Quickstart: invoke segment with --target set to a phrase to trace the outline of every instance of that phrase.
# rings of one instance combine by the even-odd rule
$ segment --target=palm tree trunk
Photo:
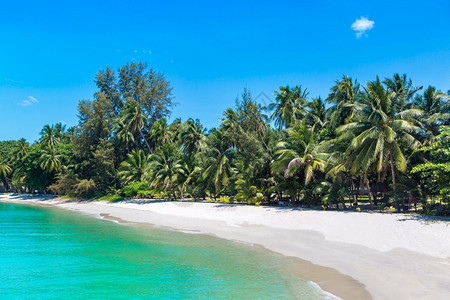
[[[10,191],[9,190],[9,186],[8,181],[6,177],[2,177],[2,181],[6,192]]]
[[[140,134],[144,141],[146,145],[150,152],[150,153],[154,153],[153,152],[151,148],[143,134],[141,129],[139,129]]]
[[[373,204],[371,194],[371,190],[369,180],[367,178],[367,174],[364,175],[364,180],[366,184],[366,186],[368,190],[368,196],[370,205],[370,209],[373,210]]]
[[[398,212],[400,208],[399,200],[398,202],[396,191],[396,183],[395,174],[393,158],[391,151],[390,149],[389,151],[390,161],[392,177],[393,184],[394,200],[396,204],[396,208]]]
[[[355,205],[356,207],[358,199],[357,198],[356,191],[356,187],[352,178],[352,189],[353,201],[353,205]]]

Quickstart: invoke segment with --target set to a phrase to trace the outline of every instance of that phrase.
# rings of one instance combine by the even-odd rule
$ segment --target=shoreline
[[[301,277],[316,283],[324,290],[345,299],[430,299],[443,298],[450,293],[450,229],[448,221],[427,222],[408,215],[402,215],[312,211],[308,210],[266,207],[257,207],[189,202],[131,201],[108,204],[104,202],[82,202],[52,199],[48,200],[30,197],[0,197],[0,200],[21,203],[45,204],[94,215],[130,225],[157,227],[189,233],[199,233],[243,243],[260,246],[266,249],[286,256],[293,260],[293,266]]]

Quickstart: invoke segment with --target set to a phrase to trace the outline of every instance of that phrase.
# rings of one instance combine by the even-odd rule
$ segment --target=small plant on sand
[[[224,204],[228,204],[232,201],[230,201],[230,197],[228,196],[222,196],[217,200],[220,202]]]

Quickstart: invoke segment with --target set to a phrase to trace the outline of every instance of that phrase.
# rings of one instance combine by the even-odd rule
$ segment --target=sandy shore
[[[300,259],[293,264],[302,276],[317,283],[325,290],[346,299],[366,299],[371,297],[378,299],[448,299],[450,292],[450,221],[442,221],[410,215],[351,212],[318,211],[283,208],[261,207],[184,202],[159,202],[131,201],[112,204],[101,202],[84,202],[49,200],[33,198],[9,197],[0,195],[0,200],[51,204],[62,208],[79,211],[135,224],[158,226],[187,232],[208,234],[221,238],[262,246],[269,250]]]

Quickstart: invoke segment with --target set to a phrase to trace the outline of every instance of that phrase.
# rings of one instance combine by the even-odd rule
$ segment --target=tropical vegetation
[[[335,82],[326,98],[317,97],[311,98],[306,88],[285,86],[274,92],[274,102],[264,106],[254,100],[249,90],[245,89],[234,105],[224,112],[219,126],[208,130],[197,120],[170,119],[171,109],[175,105],[170,83],[163,74],[155,71],[143,63],[129,63],[115,71],[108,67],[96,74],[97,91],[91,100],[80,100],[78,107],[79,122],[76,126],[67,129],[63,124],[44,125],[39,140],[31,144],[24,140],[0,142],[0,182],[4,190],[33,193],[49,193],[78,197],[120,200],[124,197],[158,198],[175,200],[186,199],[229,203],[302,205],[342,209],[353,207],[371,209],[395,206],[396,210],[422,209],[424,213],[450,215],[450,94],[431,87],[416,87],[406,75],[395,74],[390,78],[377,78],[362,85],[346,75]]]

